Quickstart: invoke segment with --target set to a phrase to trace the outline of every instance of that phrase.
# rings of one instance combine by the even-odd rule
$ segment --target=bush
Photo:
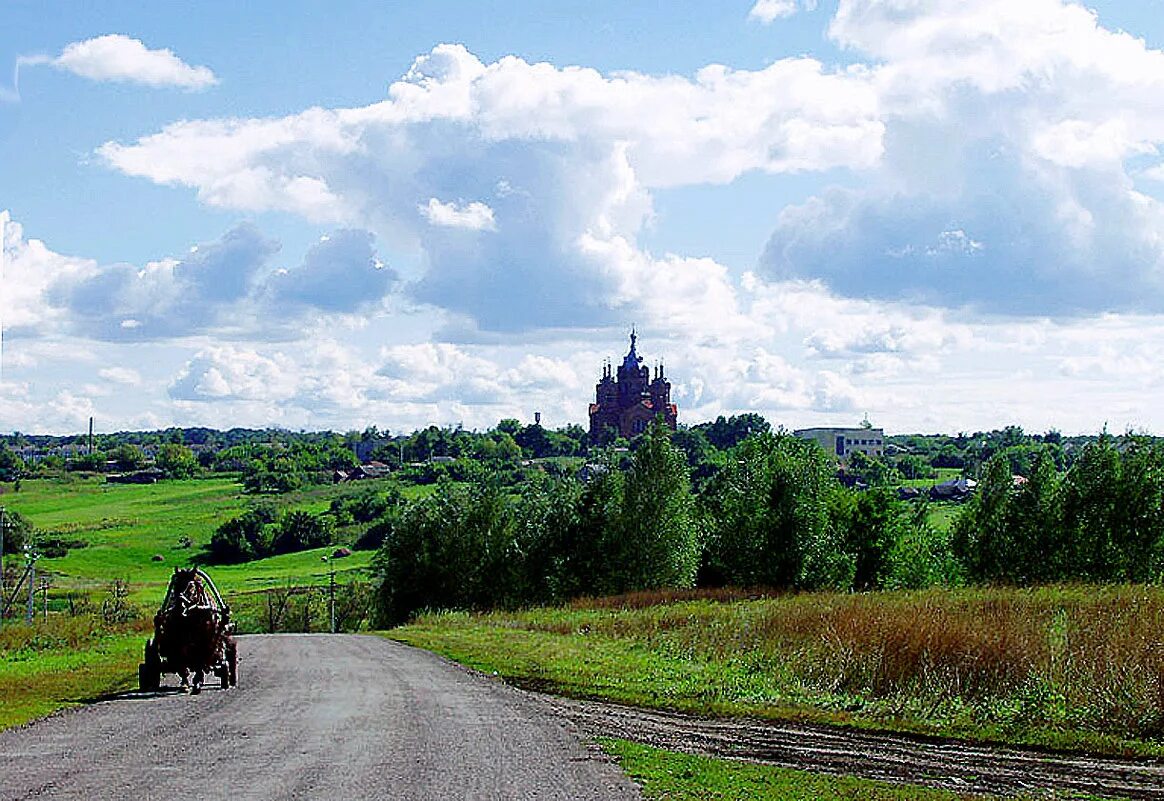
[[[445,484],[435,494],[406,508],[398,525],[389,530],[374,562],[379,579],[378,611],[381,624],[391,626],[404,622],[416,611],[428,608],[484,608],[503,605],[514,600],[511,591],[519,556],[515,547],[513,514],[508,497],[495,488],[484,486],[464,488]]]
[[[156,457],[156,466],[169,478],[183,479],[192,477],[198,469],[199,464],[192,450],[184,445],[173,443],[166,443],[161,446]]]
[[[255,509],[221,524],[212,537],[208,547],[208,556],[210,561],[220,563],[235,563],[248,561],[269,555],[271,547],[270,539],[265,530],[266,517]]]
[[[21,550],[27,542],[31,541],[34,531],[32,524],[18,512],[10,509],[5,511],[4,524],[0,529],[0,536],[3,536],[4,554],[11,555]]]
[[[282,554],[317,548],[332,544],[332,527],[329,519],[321,515],[315,515],[305,511],[292,511],[285,514],[278,524],[272,545],[272,553]]]

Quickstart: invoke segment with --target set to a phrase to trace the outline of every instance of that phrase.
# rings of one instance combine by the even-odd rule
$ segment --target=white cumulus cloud
[[[790,17],[796,14],[799,10],[797,0],[757,0],[748,13],[749,18],[756,20],[763,24],[769,24],[778,19]],[[800,0],[800,5],[809,11],[815,10],[818,0]]]
[[[168,49],[150,49],[142,41],[120,34],[110,34],[68,44],[57,57],[42,60],[59,69],[96,81],[129,82],[154,87],[172,87],[190,90],[204,89],[217,83],[214,73],[206,66],[190,66]]]
[[[496,229],[493,209],[484,203],[477,201],[459,204],[454,202],[443,203],[434,197],[429,199],[428,203],[419,207],[421,212],[431,224],[441,226],[479,231]]]

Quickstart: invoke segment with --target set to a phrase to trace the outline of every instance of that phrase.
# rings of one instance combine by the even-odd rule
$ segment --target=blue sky
[[[581,424],[603,359],[621,354],[630,325],[641,329],[640,352],[665,360],[685,422],[751,410],[789,427],[870,419],[893,431],[961,431],[1017,423],[1033,430],[1164,429],[1158,397],[1164,378],[1164,82],[1164,3],[971,0],[762,0],[737,3],[307,3],[60,3],[10,2],[0,9],[0,208],[4,245],[0,430],[77,432],[92,414],[101,430],[199,424],[407,430],[430,423],[488,427],[504,416]]]

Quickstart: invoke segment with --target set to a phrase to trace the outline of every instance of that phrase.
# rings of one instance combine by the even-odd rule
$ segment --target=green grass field
[[[87,547],[72,549],[63,557],[41,559],[37,569],[48,572],[53,580],[52,598],[71,590],[98,592],[115,580],[127,580],[133,601],[149,606],[160,602],[173,567],[188,565],[201,554],[216,528],[257,500],[318,513],[326,510],[332,498],[352,488],[343,485],[314,487],[285,495],[258,499],[243,494],[236,480],[220,477],[142,485],[106,484],[101,477],[69,477],[64,480],[26,480],[19,493],[8,492],[0,497],[1,503],[27,517],[45,537],[87,541]],[[321,583],[328,573],[320,558],[332,551],[331,547],[273,557],[244,564],[208,568],[223,594],[251,591],[285,583]],[[371,561],[371,552],[357,552],[334,564],[339,573],[362,572]],[[429,488],[409,487],[406,495],[424,494]]]

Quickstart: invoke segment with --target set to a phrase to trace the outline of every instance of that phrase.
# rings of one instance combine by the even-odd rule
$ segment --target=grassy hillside
[[[63,479],[25,480],[19,493],[9,492],[0,497],[0,503],[24,515],[38,528],[41,537],[86,543],[83,547],[70,548],[65,556],[42,559],[37,568],[53,576],[53,597],[59,598],[68,590],[99,592],[113,580],[127,580],[133,601],[149,606],[159,602],[174,566],[186,566],[200,555],[218,525],[241,513],[255,498],[243,495],[239,483],[228,477],[162,482],[151,485],[106,484],[101,477],[68,476]],[[230,594],[290,583],[319,583],[326,573],[320,557],[331,552],[331,547],[267,558],[243,564],[208,568],[221,591]],[[317,512],[326,510],[331,499],[348,488],[325,486],[262,500],[279,506]],[[361,571],[371,560],[371,552],[358,552],[334,564],[339,572]],[[425,488],[408,488],[413,494]]]

